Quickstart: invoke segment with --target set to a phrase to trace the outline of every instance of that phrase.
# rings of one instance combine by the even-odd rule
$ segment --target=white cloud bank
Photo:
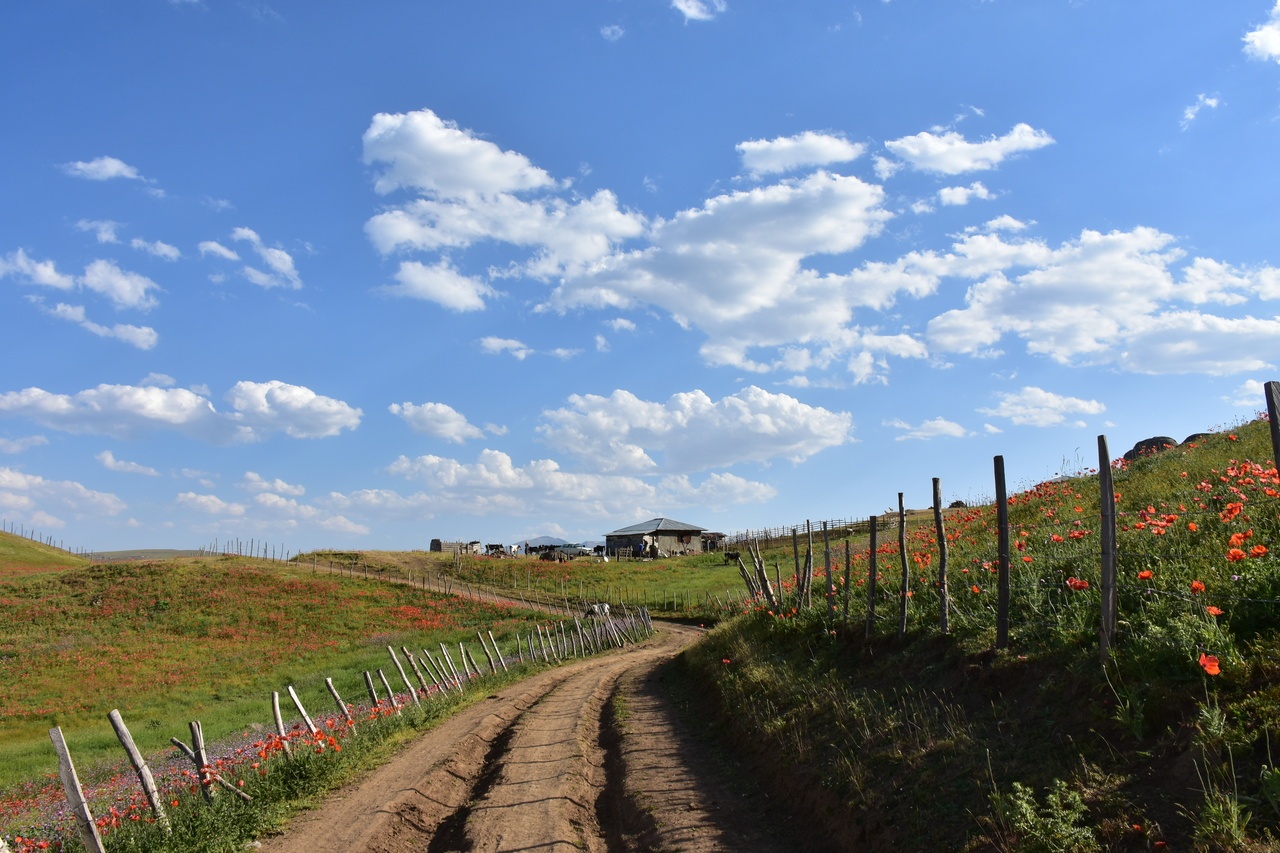
[[[366,490],[347,494],[331,493],[323,503],[334,511],[375,513],[381,516],[420,517],[438,512],[530,516],[602,518],[639,517],[662,514],[674,508],[694,506],[716,510],[731,506],[768,501],[777,494],[771,486],[726,473],[709,474],[697,482],[685,475],[670,475],[651,480],[644,477],[564,471],[554,459],[535,460],[518,467],[506,453],[486,448],[473,463],[431,455],[412,458],[401,456],[387,468],[390,473],[427,484],[425,490],[406,496],[392,490]]]
[[[274,380],[266,383],[238,382],[226,396],[232,410],[219,413],[208,398],[189,389],[104,384],[71,395],[57,394],[36,387],[0,394],[0,415],[26,418],[49,428],[76,434],[101,434],[123,439],[132,438],[153,430],[169,430],[214,443],[259,441],[279,431],[293,438],[327,437],[358,426],[363,412],[338,400],[318,395],[309,389]]]
[[[844,370],[852,384],[886,382],[891,360],[997,355],[1003,337],[1020,337],[1029,351],[1066,364],[1111,364],[1134,372],[1223,374],[1264,368],[1280,321],[1259,304],[1280,296],[1280,271],[1271,267],[1245,269],[1208,258],[1186,259],[1173,238],[1147,226],[1105,235],[1088,229],[1056,248],[1026,236],[1030,224],[1004,214],[964,230],[949,250],[911,252],[892,261],[857,258],[893,219],[883,186],[829,168],[863,153],[860,146],[829,134],[811,132],[739,144],[744,170],[767,183],[718,194],[693,207],[651,219],[622,208],[607,190],[583,198],[526,158],[425,111],[376,115],[364,137],[364,155],[380,195],[408,193],[367,220],[366,235],[382,254],[428,253],[429,260],[401,260],[387,293],[424,300],[454,311],[480,311],[497,295],[493,280],[526,278],[549,289],[537,311],[655,312],[706,338],[699,349],[704,362],[756,373],[789,372],[791,385],[804,385],[811,371]],[[994,169],[1008,158],[1053,144],[1049,133],[1021,123],[1003,135],[971,142],[955,131],[929,131],[886,142],[886,149],[913,169],[944,175]],[[479,273],[462,265],[462,251],[482,242],[518,250],[508,266]],[[956,206],[1000,197],[986,183],[975,181],[938,190],[938,203]],[[481,350],[526,359],[535,351],[519,340],[492,336],[480,340]],[[973,282],[961,306],[940,302],[939,285],[948,278]],[[874,168],[882,180],[896,171],[886,160]],[[903,311],[905,300],[919,301],[921,307]]]
[[[20,519],[47,528],[64,528],[67,516],[74,520],[103,518],[117,515],[127,507],[115,494],[93,491],[76,482],[51,480],[0,466],[0,507],[10,520]]]
[[[572,395],[567,407],[545,411],[538,432],[550,447],[573,455],[595,470],[641,472],[658,470],[682,473],[727,467],[744,462],[766,462],[779,458],[797,462],[851,440],[852,415],[807,405],[785,394],[775,394],[753,386],[715,402],[701,390],[674,394],[665,403],[645,401],[622,389],[609,396]]]
[[[979,413],[995,417],[1006,418],[1016,425],[1025,426],[1048,427],[1066,424],[1068,416],[1074,414],[1099,415],[1106,411],[1105,405],[1097,401],[1059,395],[1033,386],[1028,386],[1017,392],[999,393],[999,403],[994,407],[977,409]],[[1077,419],[1068,425],[1076,427],[1085,427],[1087,422]]]

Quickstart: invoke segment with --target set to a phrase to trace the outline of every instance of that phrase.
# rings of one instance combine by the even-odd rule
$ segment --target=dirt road
[[[443,723],[358,784],[336,792],[319,808],[296,817],[284,835],[264,842],[262,850],[276,853],[351,853],[355,851],[483,851],[591,851],[597,853],[628,851],[771,851],[797,848],[772,840],[780,828],[757,798],[744,796],[742,787],[717,780],[716,763],[704,748],[682,733],[657,683],[659,666],[696,638],[697,630],[663,625],[654,638],[637,647],[563,666],[507,687]]]

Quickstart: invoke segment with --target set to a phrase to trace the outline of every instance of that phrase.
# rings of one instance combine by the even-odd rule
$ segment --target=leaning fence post
[[[282,749],[288,758],[292,758],[292,751],[282,717],[279,700],[279,693],[273,690],[272,695],[272,704],[273,716]]]
[[[416,690],[408,678],[402,665],[394,649],[391,645],[387,645],[387,649],[392,660],[402,679],[409,691],[412,699],[415,705],[419,705],[420,701]]]
[[[82,791],[69,751],[60,728],[55,726],[49,733],[59,760],[59,774],[73,812],[82,842],[90,853],[104,853],[104,847],[96,825]]]
[[[936,477],[932,479],[933,491],[933,503],[936,537],[938,542],[939,562],[938,578],[940,605],[940,629],[943,634],[949,634],[949,595],[947,570],[948,566],[948,548],[942,511],[942,501],[940,479]]]
[[[137,747],[117,708],[108,713],[109,720],[129,758],[158,823],[167,835],[171,830],[170,823],[163,807],[150,769]]]
[[[1105,435],[1099,435],[1098,440],[1100,504],[1101,589],[1100,648],[1100,659],[1103,664],[1108,662],[1113,644],[1117,613],[1116,554],[1116,533],[1115,529],[1116,509],[1114,484],[1108,445]]]
[[[1007,648],[1009,642],[1010,578],[1010,549],[1008,507],[1004,461],[1003,456],[995,456],[994,460],[997,515],[998,549],[998,603],[996,648],[1001,649]]]
[[[355,733],[355,722],[350,710],[346,704],[342,699],[331,677],[326,677],[325,682],[326,686],[335,702],[339,711],[345,719],[352,732]]]
[[[302,718],[310,733],[314,735],[318,733],[318,729],[307,713],[293,686],[289,684],[287,691],[295,706]]]

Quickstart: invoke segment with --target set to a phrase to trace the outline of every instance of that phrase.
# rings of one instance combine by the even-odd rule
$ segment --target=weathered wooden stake
[[[935,531],[938,544],[939,560],[938,577],[940,616],[940,629],[943,634],[949,634],[949,596],[947,566],[948,562],[948,547],[942,510],[942,499],[940,478],[932,478]]]
[[[901,572],[900,595],[900,616],[898,632],[898,640],[905,638],[908,619],[908,601],[911,596],[909,567],[906,546],[906,521],[904,495],[901,491],[898,495],[898,537]]]
[[[1273,450],[1273,461],[1280,466],[1280,381],[1268,381],[1264,386],[1271,438]]]
[[[827,606],[827,620],[834,620],[836,611],[834,582],[833,582],[829,536],[828,521],[822,521],[822,529],[824,552],[825,584],[825,591]]]
[[[309,732],[314,736],[319,730],[307,713],[300,700],[293,686],[291,685],[287,687],[287,691],[296,708],[300,714]]]
[[[400,706],[396,699],[395,693],[392,689],[383,669],[377,669],[378,675],[384,686],[387,691],[391,704],[397,716],[401,715]]]
[[[867,590],[867,607],[865,633],[868,638],[872,637],[874,633],[875,612],[877,592],[877,576],[878,572],[877,549],[878,516],[871,516],[869,534],[869,548]]]
[[[281,712],[278,692],[272,691],[272,707],[274,720],[283,750],[287,758],[292,758],[292,752],[287,733],[284,724]]]
[[[158,823],[167,835],[171,832],[169,820],[161,802],[151,770],[136,745],[117,708],[108,713],[108,718],[138,777],[140,783]]]
[[[486,631],[493,646],[493,648],[504,671],[510,671],[504,657],[491,631]]]
[[[332,678],[326,676],[325,684],[334,700],[339,711],[343,715],[353,733],[355,730],[355,722],[349,708],[342,699],[333,683]]]
[[[94,819],[82,791],[69,751],[60,728],[55,726],[49,733],[59,760],[59,775],[75,818],[78,830],[83,844],[90,853],[104,853],[104,847]]]
[[[998,553],[998,601],[996,649],[1008,648],[1010,627],[1009,621],[1010,599],[1010,539],[1007,492],[1004,461],[1003,456],[994,456],[994,467],[997,513]]]
[[[391,658],[408,690],[415,705],[420,705],[420,701],[416,690],[409,680],[401,663],[392,646],[388,644],[387,649]]]
[[[1108,662],[1113,644],[1117,613],[1116,542],[1116,511],[1115,492],[1107,439],[1101,434],[1098,438],[1100,506],[1101,589],[1100,648],[1100,660],[1104,665]]]

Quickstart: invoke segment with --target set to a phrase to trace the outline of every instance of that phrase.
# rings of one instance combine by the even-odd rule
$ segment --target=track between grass
[[[770,838],[780,826],[765,805],[718,778],[707,751],[682,732],[657,682],[659,667],[698,637],[698,629],[660,624],[654,637],[640,645],[543,672],[501,690],[442,723],[363,780],[333,793],[316,809],[297,816],[281,836],[264,840],[262,850],[270,853],[508,851],[619,853],[626,851],[682,850],[697,853],[735,850],[770,851],[794,849]]]

